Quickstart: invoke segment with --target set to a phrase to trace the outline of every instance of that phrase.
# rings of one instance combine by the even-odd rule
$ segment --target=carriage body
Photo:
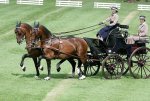
[[[84,38],[88,45],[90,49],[90,50],[87,55],[88,57],[89,68],[87,70],[87,75],[96,75],[98,72],[100,68],[101,65],[102,67],[102,73],[104,76],[104,77],[109,79],[112,78],[119,78],[123,75],[125,75],[128,71],[129,70],[133,77],[136,77],[132,69],[133,69],[134,66],[131,65],[134,63],[140,68],[144,68],[146,62],[150,62],[146,60],[143,61],[139,60],[134,61],[135,59],[136,58],[133,56],[138,56],[139,58],[144,55],[146,57],[149,53],[149,48],[146,48],[146,44],[149,42],[146,40],[138,41],[133,44],[132,47],[131,51],[132,53],[129,59],[127,57],[127,52],[126,48],[127,44],[126,43],[126,39],[128,36],[128,30],[129,26],[125,25],[117,25],[119,26],[110,31],[109,35],[105,41],[105,42],[100,41],[102,40],[91,38]],[[145,68],[147,69],[147,75],[145,72],[145,76],[139,76],[142,78],[149,78],[150,76],[149,69]],[[144,64],[139,66],[139,62],[143,62],[140,64]],[[146,71],[145,69],[144,72]],[[142,70],[141,71],[142,73]]]

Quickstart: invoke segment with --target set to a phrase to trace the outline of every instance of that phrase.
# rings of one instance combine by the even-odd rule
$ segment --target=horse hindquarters
[[[88,46],[85,40],[81,39],[75,42],[77,42],[77,54],[79,58],[79,59],[82,63],[84,66],[84,75],[86,75],[87,65],[88,67],[87,60],[87,52]],[[78,68],[80,69],[81,72],[81,63]]]
[[[75,42],[77,42],[77,54],[83,64],[85,64],[87,61],[87,54],[88,46],[85,40],[83,39],[81,39]]]

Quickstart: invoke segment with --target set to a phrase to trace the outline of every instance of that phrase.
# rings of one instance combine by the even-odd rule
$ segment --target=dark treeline
[[[132,2],[141,1],[150,2],[150,0],[123,0],[126,2]]]

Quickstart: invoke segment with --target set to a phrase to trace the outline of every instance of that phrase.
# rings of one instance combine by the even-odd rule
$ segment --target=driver
[[[106,24],[106,26],[100,30],[97,34],[97,37],[101,39],[99,40],[103,40],[102,41],[106,39],[110,31],[114,28],[115,28],[117,23],[118,23],[119,17],[117,13],[118,13],[118,8],[114,6],[112,6],[111,9],[112,12],[110,16],[104,21],[102,22],[105,23],[107,23],[105,22],[110,23],[108,25]]]

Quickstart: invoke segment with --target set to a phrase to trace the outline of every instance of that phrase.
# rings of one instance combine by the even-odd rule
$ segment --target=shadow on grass
[[[104,78],[104,75],[102,75],[102,72],[100,72],[94,76],[88,76],[95,79],[101,79],[110,80],[112,79],[108,79]],[[121,76],[122,77],[118,79],[127,78],[132,79],[133,78],[131,74],[129,73],[126,74]],[[114,78],[113,80],[115,80]],[[116,80],[117,80],[117,79],[116,78]]]
[[[68,74],[51,74],[51,78],[58,79],[65,79],[69,78],[70,75]],[[34,74],[23,74],[15,73],[11,73],[11,75],[16,76],[18,76],[20,78],[32,78],[36,75]],[[46,74],[42,74],[38,77],[43,78],[47,77],[47,75]],[[76,78],[76,77],[75,76],[75,78]]]

